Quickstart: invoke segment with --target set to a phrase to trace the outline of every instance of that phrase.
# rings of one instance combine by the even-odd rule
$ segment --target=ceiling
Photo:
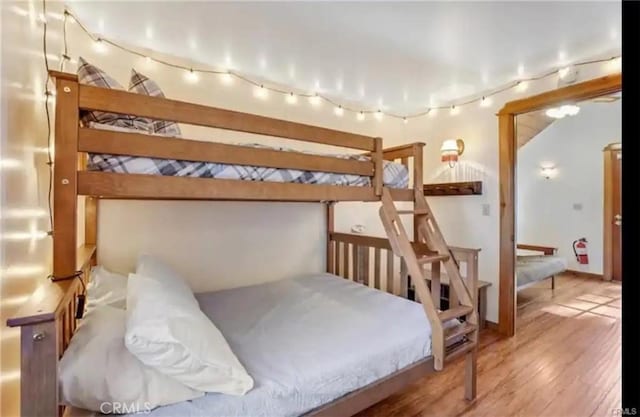
[[[66,3],[89,29],[105,37],[165,53],[189,58],[219,68],[230,67],[242,73],[307,91],[322,91],[329,95],[379,108],[408,112],[476,93],[512,80],[521,75],[532,75],[556,66],[593,56],[620,52],[621,9],[619,2],[283,2],[132,2],[71,0]]]

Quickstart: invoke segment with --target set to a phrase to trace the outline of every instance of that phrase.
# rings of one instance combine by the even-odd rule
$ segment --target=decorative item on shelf
[[[541,168],[541,172],[542,176],[546,179],[550,179],[554,177],[556,173],[556,169],[555,166],[551,165],[543,165]]]
[[[441,149],[441,161],[449,163],[449,167],[453,168],[458,160],[459,156],[463,154],[465,147],[463,139],[448,139],[443,142]]]
[[[482,195],[482,181],[470,181],[468,182],[458,182],[430,184],[425,184],[423,188],[425,196],[444,196],[467,195]]]

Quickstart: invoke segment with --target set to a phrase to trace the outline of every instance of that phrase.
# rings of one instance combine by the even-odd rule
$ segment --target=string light
[[[286,96],[286,102],[289,104],[293,105],[297,103],[297,97],[292,91],[290,94]]]
[[[322,102],[322,100],[318,93],[315,93],[309,97],[309,102],[314,106],[319,106]]]
[[[334,112],[336,115],[340,117],[343,116],[344,112],[344,110],[341,105],[339,105],[335,107]]]
[[[199,77],[197,73],[191,68],[185,73],[185,78],[188,82],[195,83],[199,80]]]
[[[566,76],[570,67],[577,67],[599,63],[607,63],[609,69],[619,71],[621,67],[621,55],[607,58],[586,60],[572,63],[565,67],[552,69],[540,75],[525,77],[525,69],[523,64],[518,64],[518,75],[519,81],[512,81],[468,100],[463,102],[452,103],[440,106],[431,106],[425,110],[410,114],[397,114],[380,110],[373,112],[367,109],[363,110],[346,107],[317,92],[302,94],[297,95],[308,98],[310,104],[315,107],[319,106],[325,101],[335,106],[335,112],[343,114],[347,111],[355,113],[357,120],[365,120],[365,112],[373,113],[375,119],[382,120],[384,115],[401,120],[407,124],[409,118],[421,117],[427,115],[433,117],[437,114],[437,110],[450,108],[456,115],[462,106],[478,102],[483,107],[488,107],[491,103],[490,97],[511,89],[521,92],[527,90],[529,81],[537,81],[555,75],[561,78]],[[230,85],[235,78],[257,87],[253,94],[258,98],[267,99],[269,91],[285,95],[285,100],[289,103],[291,93],[278,88],[265,86],[246,76],[230,70],[194,69],[175,63],[148,57],[143,53],[119,44],[113,41],[104,39],[93,34],[70,11],[65,10],[64,15],[71,17],[70,21],[77,24],[94,42],[96,51],[106,53],[106,43],[121,50],[169,67],[181,69],[187,71],[186,77],[191,80],[197,81],[199,73],[220,75],[222,82]],[[230,68],[230,56],[227,56],[227,68]]]
[[[403,122],[404,124],[408,124],[408,120],[407,117],[403,117]]]
[[[103,40],[101,38],[97,38],[94,42],[94,48],[96,52],[101,53],[101,54],[106,53],[107,49],[105,44]]]
[[[523,80],[519,81],[518,81],[516,85],[516,90],[519,92],[523,92],[527,90],[528,88],[528,82]]]
[[[254,91],[254,95],[255,97],[260,99],[265,100],[268,98],[268,92],[264,85],[260,85],[260,86],[255,88]]]
[[[484,96],[483,96],[480,102],[480,106],[483,107],[487,107],[491,105],[491,99]]]
[[[228,72],[221,74],[220,77],[223,84],[227,85],[231,85],[233,82],[233,76]]]
[[[450,110],[450,114],[451,116],[455,116],[455,115],[459,114],[459,107],[457,107],[454,105],[452,105]]]

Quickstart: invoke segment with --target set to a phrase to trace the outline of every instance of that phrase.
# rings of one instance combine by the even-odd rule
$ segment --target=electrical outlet
[[[490,204],[483,204],[482,207],[482,215],[485,216],[490,216]]]

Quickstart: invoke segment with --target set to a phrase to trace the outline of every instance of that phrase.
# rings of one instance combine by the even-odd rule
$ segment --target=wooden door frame
[[[609,281],[613,279],[613,247],[612,243],[614,226],[611,221],[614,215],[613,190],[613,180],[614,160],[613,155],[618,151],[622,151],[622,144],[619,142],[608,144],[603,150],[604,156],[604,205],[603,228],[603,249],[604,254],[603,261],[603,279]]]
[[[516,175],[517,149],[515,119],[517,115],[567,103],[580,101],[618,92],[622,90],[622,77],[620,73],[598,78],[549,91],[540,94],[506,103],[497,115],[499,124],[499,168],[500,210],[499,259],[500,263],[499,282],[499,321],[498,326],[500,333],[509,336],[515,335],[516,313],[515,269],[516,255]]]

